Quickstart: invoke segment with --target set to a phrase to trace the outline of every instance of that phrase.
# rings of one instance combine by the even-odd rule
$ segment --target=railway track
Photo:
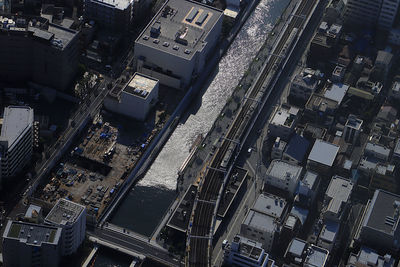
[[[198,190],[196,201],[192,215],[192,223],[189,224],[187,245],[186,266],[210,266],[212,233],[211,232],[215,207],[220,189],[223,183],[225,173],[222,168],[227,167],[239,147],[234,140],[240,140],[258,104],[254,99],[267,92],[262,92],[263,88],[273,89],[263,86],[270,74],[274,76],[285,59],[285,53],[289,50],[287,46],[288,40],[292,42],[294,29],[299,29],[304,26],[305,18],[311,15],[311,12],[318,0],[302,0],[299,5],[295,14],[291,19],[274,50],[273,50],[265,67],[235,118],[224,139],[221,145],[214,155],[205,172]]]

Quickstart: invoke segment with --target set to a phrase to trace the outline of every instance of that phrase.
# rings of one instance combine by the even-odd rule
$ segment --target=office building
[[[399,0],[366,0],[362,1],[356,0],[348,0],[346,9],[345,14],[345,20],[348,25],[354,24],[366,27],[377,27],[384,30],[390,30],[393,25],[394,20],[396,16],[399,4]]]
[[[8,220],[3,235],[3,247],[2,254],[4,266],[10,267],[29,266],[40,266],[47,267],[58,266],[60,255],[60,251],[61,235],[62,229],[57,227]]]
[[[386,254],[383,256],[379,255],[375,250],[371,249],[368,247],[362,246],[357,254],[355,253],[351,253],[347,262],[347,263],[346,267],[366,266],[371,267],[394,267],[395,265],[395,260],[390,254]]]
[[[294,205],[308,209],[312,207],[315,201],[317,193],[319,188],[320,180],[317,173],[310,171],[306,171],[303,178],[299,183],[298,189],[296,190],[296,194],[294,200]]]
[[[328,266],[329,255],[329,251],[317,246],[313,245],[314,244],[309,244],[305,241],[297,238],[294,238],[290,243],[286,250],[284,257],[285,264],[290,264],[289,266],[293,266],[316,267],[323,267]],[[288,265],[284,265],[282,266],[286,266]]]
[[[390,71],[393,64],[393,54],[384,50],[380,50],[379,52],[378,50],[377,56],[375,60],[374,68],[380,70],[378,71],[382,72],[382,79],[384,79],[380,81],[386,81]]]
[[[300,73],[296,75],[291,84],[289,95],[289,96],[299,100],[306,101],[307,101],[313,92],[315,92],[319,82],[319,80],[323,75],[318,71],[307,68]]]
[[[34,134],[33,127],[34,113],[32,108],[25,106],[9,106],[4,109],[3,119],[2,124],[0,124],[1,129],[0,136],[0,160],[1,166],[0,179],[15,176],[30,160],[32,155]]]
[[[380,14],[378,20],[378,28],[382,29],[389,30],[392,28],[394,21],[396,17],[400,1],[398,0],[382,0],[381,3]]]
[[[343,137],[346,142],[353,144],[357,141],[360,133],[361,133],[361,129],[363,122],[362,120],[357,118],[355,115],[351,114],[350,114],[346,122],[343,133]]]
[[[283,153],[287,144],[286,142],[280,139],[280,137],[276,137],[274,144],[272,147],[271,152],[271,158],[274,159],[282,159]]]
[[[241,225],[240,235],[251,239],[261,243],[263,248],[269,253],[274,244],[278,239],[280,230],[284,219],[287,213],[286,202],[283,198],[268,194],[261,194],[257,199],[253,207],[250,209]]]
[[[313,93],[306,103],[305,108],[304,115],[305,119],[311,123],[322,124],[328,127],[332,121],[333,123],[333,118],[332,118],[336,111],[339,107],[339,103],[336,101],[319,94]]]
[[[355,239],[361,243],[379,251],[383,250],[391,251],[389,250],[398,251],[400,247],[400,223],[399,225],[400,217],[400,196],[383,190],[376,190],[371,200],[369,200],[364,211],[359,227],[358,227]]]
[[[287,162],[280,160],[273,160],[269,166],[267,170],[266,175],[265,184],[282,190],[286,192],[291,196],[294,194],[299,182],[301,175],[302,167],[297,165],[293,165]]]
[[[108,30],[117,31],[121,31],[126,30],[129,26],[132,20],[133,6],[133,0],[84,0],[84,16],[86,21],[94,21],[101,27]]]
[[[325,90],[324,95],[325,98],[335,101],[340,105],[342,101],[348,90],[349,86],[344,84],[332,84],[330,87]]]
[[[274,137],[279,137],[285,141],[288,141],[290,136],[294,131],[295,126],[298,118],[299,108],[292,107],[285,105],[280,106],[275,112],[269,125],[269,134]]]
[[[55,205],[46,217],[44,221],[48,224],[54,225],[62,228],[61,249],[61,255],[69,255],[77,251],[77,250],[82,243],[85,237],[86,223],[86,210],[85,206],[81,205],[65,199],[59,199]]]
[[[127,116],[139,120],[144,121],[152,107],[157,103],[158,99],[159,81],[153,78],[136,72],[129,82],[123,88],[115,87],[108,95],[105,99],[104,104],[105,108],[113,112]]]
[[[322,211],[323,224],[320,232],[318,238],[317,245],[330,251],[332,251],[336,247],[340,231],[341,231],[341,225],[345,217],[347,216],[349,208],[350,197],[353,187],[353,183],[346,179],[339,176],[333,176],[329,184],[328,188],[325,193],[323,206]]]
[[[328,187],[327,191],[325,192],[324,201],[324,205],[322,213],[324,220],[331,220],[337,222],[341,222],[343,219],[349,206],[350,197],[352,192],[353,187],[353,183],[349,180],[339,176],[334,176],[331,180]]]
[[[320,174],[328,174],[334,164],[337,155],[339,151],[339,146],[330,143],[319,139],[317,139],[314,144],[308,158],[307,167],[318,172],[320,171]]]
[[[292,164],[301,164],[303,161],[310,146],[310,142],[305,138],[304,137],[297,134],[294,134],[291,138],[283,154],[283,155],[282,159]]]
[[[364,152],[364,156],[376,159],[377,160],[383,162],[385,162],[389,160],[391,152],[391,149],[379,144],[368,142],[365,147]]]
[[[191,83],[192,79],[200,75],[207,66],[207,59],[210,55],[210,53],[217,43],[221,32],[223,13],[222,11],[198,2],[183,0],[167,0],[147,26],[141,33],[135,42],[135,49],[134,53],[135,57],[137,71],[155,78],[159,80],[161,84],[166,85],[173,88],[184,89]]]
[[[269,255],[262,247],[261,243],[252,240],[238,235],[236,235],[233,240],[232,243],[227,245],[224,250],[224,263],[225,263],[231,266],[235,266],[248,267],[248,266],[255,267],[275,267],[274,260],[270,259]]]
[[[392,28],[389,32],[387,41],[388,43],[393,45],[398,46],[400,45],[400,28],[398,27],[394,28]]]
[[[39,17],[4,17],[0,16],[0,20],[4,22],[0,26],[0,42],[2,45],[0,52],[0,80],[4,82],[16,83],[33,82],[45,86],[60,90],[66,90],[74,81],[77,69],[79,52],[79,47],[78,32],[50,22],[47,19]]]

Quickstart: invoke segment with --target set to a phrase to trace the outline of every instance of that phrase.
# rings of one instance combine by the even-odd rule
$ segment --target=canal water
[[[199,134],[205,136],[212,126],[214,121],[218,116],[223,107],[259,49],[263,44],[272,26],[282,13],[290,0],[261,0],[240,31],[225,55],[219,63],[217,72],[201,99],[201,106],[193,108],[190,115],[183,124],[179,124],[169,139],[142,180],[132,189],[117,209],[111,219],[111,223],[129,229],[146,236],[150,236],[175,197],[175,190],[178,170],[188,155],[191,145]]]

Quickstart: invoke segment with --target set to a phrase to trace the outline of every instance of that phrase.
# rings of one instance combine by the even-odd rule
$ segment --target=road
[[[87,231],[88,235],[99,239],[108,243],[112,246],[124,248],[130,251],[134,251],[150,258],[161,263],[165,264],[169,266],[179,266],[180,264],[179,260],[175,258],[171,255],[165,250],[157,247],[145,241],[114,231],[106,229],[96,228],[93,232]]]

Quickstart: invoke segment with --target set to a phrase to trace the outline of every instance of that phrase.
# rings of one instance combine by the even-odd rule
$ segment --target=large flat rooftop
[[[204,40],[223,14],[221,10],[193,1],[183,0],[167,0],[163,6],[139,36],[136,42],[165,52],[188,59],[190,59],[196,51],[201,50],[208,44]]]
[[[288,178],[296,180],[298,180],[300,176],[302,170],[301,166],[291,164],[287,162],[280,160],[273,160],[270,165],[267,171],[266,175],[282,180],[286,180]]]
[[[3,122],[1,129],[0,140],[7,140],[9,148],[13,146],[13,144],[18,138],[27,128],[32,127],[34,116],[32,108],[25,106],[9,106],[4,109]]]
[[[367,227],[380,231],[389,235],[394,235],[394,232],[398,226],[400,217],[398,214],[400,211],[400,196],[386,191],[380,190],[376,190],[368,208],[366,216],[362,226]]]
[[[33,38],[43,42],[48,42],[51,47],[62,50],[69,45],[70,42],[76,37],[78,33],[76,31],[51,23],[45,18],[41,17],[25,17],[21,16],[13,18],[4,16],[0,16],[0,21],[3,22],[0,26],[0,32],[4,32],[8,34],[13,33],[19,34],[22,32],[30,33]]]
[[[325,195],[329,200],[328,207],[327,205],[327,210],[332,211],[330,212],[338,213],[341,209],[342,204],[348,202],[353,188],[353,183],[349,180],[339,176],[334,176],[331,180]]]
[[[8,221],[2,238],[9,238],[16,239],[27,244],[38,246],[41,246],[42,243],[57,244],[61,236],[61,228],[54,227],[52,226],[35,224],[22,222],[12,221]]]
[[[48,222],[57,224],[61,225],[65,225],[74,223],[85,209],[85,207],[84,206],[74,202],[66,200],[67,199],[59,199],[58,201],[47,216],[45,220]]]
[[[318,138],[315,142],[313,147],[309,155],[308,160],[309,160],[328,166],[332,166],[337,155],[339,150],[339,146],[324,141],[319,139]]]
[[[264,214],[269,215],[275,218],[281,218],[286,206],[286,201],[282,198],[278,197],[274,195],[266,194],[261,194],[257,199],[252,209],[256,211]]]
[[[282,106],[277,110],[272,119],[271,124],[283,126],[291,128],[294,121],[294,118],[297,116],[299,109],[294,107],[284,107]]]
[[[260,243],[244,237],[238,235],[234,237],[234,241],[235,243],[239,243],[239,251],[241,256],[253,259],[253,260],[257,260],[261,257],[263,250]]]

